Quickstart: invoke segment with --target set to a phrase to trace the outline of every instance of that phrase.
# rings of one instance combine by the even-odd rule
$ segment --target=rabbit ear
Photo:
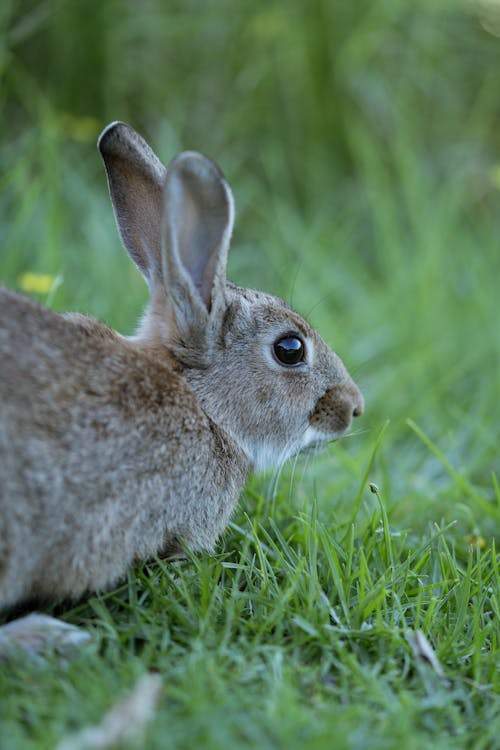
[[[123,244],[152,289],[156,280],[161,280],[162,269],[161,256],[161,225],[163,188],[166,175],[166,169],[145,141],[134,129],[122,122],[112,122],[101,134],[98,141],[98,146],[104,161],[108,179],[109,189],[118,228]]]
[[[218,167],[207,158],[196,152],[184,152],[171,162],[167,169],[164,199],[164,276],[167,295],[173,303],[176,322],[183,329],[206,325],[209,319],[216,320],[216,313],[224,299],[225,277],[228,250],[234,219],[234,204],[231,191]]]

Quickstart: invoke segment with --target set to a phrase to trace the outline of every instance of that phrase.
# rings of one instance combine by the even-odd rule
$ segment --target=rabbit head
[[[341,435],[349,428],[352,418],[363,412],[363,397],[340,359],[310,326],[282,300],[268,294],[241,288],[226,280],[226,264],[234,217],[234,204],[231,190],[216,165],[197,152],[184,152],[165,168],[142,138],[124,123],[112,123],[100,136],[99,147],[105,163],[116,220],[124,246],[149,284],[150,301],[134,341],[148,346],[165,347],[174,353],[176,365],[191,387],[208,416],[240,446],[254,467],[260,469],[280,463],[303,448]]]

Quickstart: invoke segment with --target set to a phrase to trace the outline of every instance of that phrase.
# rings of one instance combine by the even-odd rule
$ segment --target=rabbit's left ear
[[[167,170],[142,137],[130,126],[121,122],[113,122],[99,135],[98,146],[103,158],[107,174],[110,194],[117,224],[122,241],[129,254],[147,281],[152,294],[161,278],[161,238],[162,192]]]
[[[173,303],[174,317],[181,330],[199,326],[205,327],[210,319],[214,320],[224,300],[227,256],[234,219],[234,203],[231,191],[218,167],[207,158],[197,152],[183,152],[168,165],[164,190],[163,237],[163,274],[168,299]]]

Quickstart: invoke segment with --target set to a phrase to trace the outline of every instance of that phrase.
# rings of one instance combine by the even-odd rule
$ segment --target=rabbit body
[[[0,295],[0,318],[10,324],[0,332],[1,371],[0,388],[1,413],[0,448],[3,481],[0,486],[1,528],[0,584],[1,604],[9,604],[27,596],[73,596],[105,586],[117,579],[134,559],[145,559],[163,551],[174,552],[177,536],[194,549],[210,548],[226,525],[248,471],[249,461],[239,447],[204,413],[168,351],[131,344],[100,323],[89,319],[69,320],[5,290]]]
[[[150,287],[150,303],[137,336],[127,339],[96,320],[77,314],[57,314],[5,289],[0,296],[0,607],[32,597],[55,599],[106,587],[123,575],[130,563],[160,554],[173,555],[180,549],[179,539],[195,550],[210,549],[226,525],[250,470],[279,463],[306,446],[341,434],[363,407],[362,397],[340,360],[298,314],[276,297],[236,287],[225,280],[225,266],[233,216],[231,192],[217,168],[200,154],[185,153],[165,169],[144,141],[128,126],[115,122],[101,135],[100,146],[107,169],[110,191],[122,240]],[[279,358],[292,358],[301,345],[302,360],[290,363]]]

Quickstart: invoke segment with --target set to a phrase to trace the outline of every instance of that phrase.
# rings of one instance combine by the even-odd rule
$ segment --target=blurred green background
[[[419,424],[459,470],[492,499],[491,471],[498,467],[500,367],[499,363],[500,195],[500,10],[500,3],[423,0],[410,4],[393,0],[200,1],[51,0],[39,3],[5,0],[0,10],[1,129],[0,276],[3,283],[37,293],[25,272],[63,278],[48,296],[55,309],[75,309],[98,316],[125,333],[131,333],[146,298],[146,285],[121,248],[108,199],[104,171],[94,144],[100,131],[110,120],[123,119],[140,130],[165,162],[183,148],[200,149],[219,163],[234,189],[238,214],[229,274],[236,282],[282,295],[307,316],[344,359],[365,392],[368,413],[355,427],[361,431],[307,471],[324,484],[336,473],[335,497],[352,497],[350,475],[357,482],[383,421],[391,419],[375,477],[402,518],[464,517],[469,531],[478,524],[462,506],[463,492],[404,421],[409,417]]]
[[[232,523],[213,554],[198,555],[185,563],[137,567],[120,588],[61,611],[65,619],[87,627],[100,637],[95,652],[75,660],[0,669],[0,743],[7,748],[52,748],[67,731],[102,720],[103,712],[148,668],[164,675],[164,693],[147,748],[330,748],[340,750],[499,747],[498,595],[500,375],[500,0],[288,0],[98,0],[1,0],[0,5],[0,280],[56,308],[92,313],[125,333],[132,333],[147,296],[145,284],[119,243],[96,139],[111,120],[126,120],[142,133],[165,162],[184,148],[201,150],[220,164],[236,194],[237,220],[228,273],[234,281],[282,295],[310,320],[343,358],[366,395],[366,414],[354,424],[352,435],[327,448],[323,456],[286,467],[282,475],[251,478]],[[427,635],[447,676],[443,679],[408,637],[412,630]],[[380,500],[367,489],[371,481],[380,487]]]

